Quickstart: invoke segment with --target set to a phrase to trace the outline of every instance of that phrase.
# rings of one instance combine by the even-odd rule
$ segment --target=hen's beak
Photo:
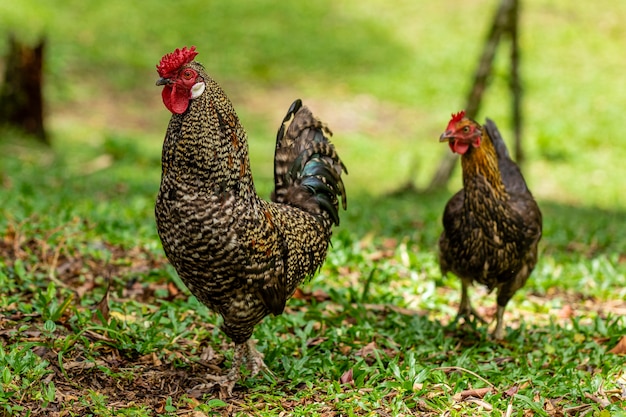
[[[156,82],[157,87],[158,86],[167,85],[171,83],[172,82],[171,79],[167,78],[160,77]]]
[[[454,138],[453,134],[455,133],[451,130],[448,130],[441,134],[441,135],[439,139],[439,142],[449,142],[451,138],[452,139]]]

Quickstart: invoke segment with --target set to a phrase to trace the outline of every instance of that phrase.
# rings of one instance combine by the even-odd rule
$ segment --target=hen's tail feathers
[[[500,172],[506,188],[509,193],[525,193],[529,192],[526,184],[520,169],[516,163],[511,158],[504,140],[496,125],[491,119],[487,118],[484,127],[487,134],[491,139],[496,151]]]
[[[347,205],[346,192],[341,176],[343,171],[347,174],[346,169],[329,140],[332,133],[321,121],[314,117],[310,110],[298,99],[290,107],[278,131],[276,145],[274,164],[275,178],[275,188],[272,194],[272,201],[291,205],[315,215],[320,215],[322,211],[327,212],[333,224],[339,225],[338,196],[342,198],[342,206],[345,211]]]
[[[484,126],[486,130],[488,135],[491,139],[494,146],[496,150],[497,155],[499,159],[511,159],[506,145],[495,123],[491,119],[487,118]]]

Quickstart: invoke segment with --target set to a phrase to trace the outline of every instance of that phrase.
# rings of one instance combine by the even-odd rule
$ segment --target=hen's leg
[[[462,318],[467,319],[473,317],[479,321],[485,323],[485,320],[472,308],[470,300],[468,294],[468,289],[472,282],[462,279],[461,300],[455,322],[457,322]]]
[[[503,317],[506,306],[518,288],[520,288],[525,280],[520,281],[516,280],[507,282],[498,289],[497,303],[496,324],[495,330],[492,334],[493,338],[497,340],[502,340],[505,336],[504,318]]]
[[[508,280],[498,289],[497,304],[496,327],[492,335],[494,339],[501,340],[505,338],[505,331],[503,315],[507,304],[517,291],[524,286],[534,266],[534,262],[536,262],[536,252],[527,254],[526,264],[522,267],[513,280]]]
[[[497,307],[496,322],[496,327],[493,333],[493,338],[497,340],[501,340],[504,339],[505,333],[504,331],[503,316],[505,310],[505,306],[498,305]]]

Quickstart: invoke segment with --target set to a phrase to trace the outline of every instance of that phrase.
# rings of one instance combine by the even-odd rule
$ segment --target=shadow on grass
[[[389,237],[408,236],[425,247],[437,250],[437,242],[442,229],[441,218],[446,202],[454,194],[444,191],[433,193],[410,192],[372,198],[366,195],[350,196],[350,203],[347,213],[343,213],[344,222],[341,227],[358,235],[374,234]],[[543,216],[543,224],[542,251],[544,255],[556,256],[577,254],[589,258],[602,254],[607,255],[619,254],[626,262],[626,209],[620,207],[613,210],[588,206],[566,204],[554,201],[538,200]]]

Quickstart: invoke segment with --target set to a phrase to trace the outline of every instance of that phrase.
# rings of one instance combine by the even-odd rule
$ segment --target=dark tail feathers
[[[329,140],[332,133],[321,121],[314,117],[310,110],[298,98],[290,107],[278,131],[277,136],[274,164],[275,178],[275,188],[272,194],[272,201],[291,205],[318,216],[322,210],[328,213],[332,223],[339,225],[338,195],[342,200],[342,206],[345,211],[347,202],[345,190],[341,175],[346,169]]]
[[[487,118],[484,126],[486,130],[488,135],[491,139],[494,146],[496,150],[497,155],[499,159],[511,159],[506,145],[495,123],[491,119]]]

